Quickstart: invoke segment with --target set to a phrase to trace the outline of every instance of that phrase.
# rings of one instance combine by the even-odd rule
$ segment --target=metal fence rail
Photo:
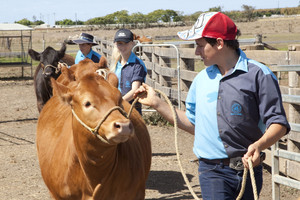
[[[290,151],[281,149],[279,147],[279,143],[277,142],[271,147],[272,167],[272,199],[275,200],[280,200],[280,185],[284,185],[290,187],[300,190],[300,181],[284,176],[280,175],[280,171],[279,160],[280,158],[285,159],[287,159],[290,163],[290,161],[294,161],[300,163],[300,153]],[[274,65],[269,68],[274,72],[279,72],[277,73],[284,72],[294,72],[298,73],[300,70],[300,65]],[[291,105],[300,105],[300,96],[298,95],[286,94],[282,94],[282,99],[284,103],[288,103]],[[300,134],[300,124],[296,123],[291,123],[290,121],[291,131],[297,134]]]
[[[279,149],[279,145],[278,142],[272,146],[272,195],[272,199],[275,200],[280,200],[280,185],[285,185],[300,190],[300,181],[296,180],[280,175],[279,166],[279,158],[283,158],[294,161],[300,162],[300,153],[297,153]]]

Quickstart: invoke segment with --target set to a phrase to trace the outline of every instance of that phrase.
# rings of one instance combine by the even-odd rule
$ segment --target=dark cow
[[[36,51],[30,48],[28,52],[32,59],[36,60],[40,62],[36,69],[34,76],[34,84],[37,101],[38,112],[40,112],[47,101],[51,98],[52,94],[52,89],[50,79],[52,77],[55,79],[57,79],[61,73],[60,69],[58,66],[58,62],[66,63],[69,67],[75,63],[75,59],[72,56],[65,54],[66,49],[66,45],[64,42],[59,52],[49,46],[41,53],[36,52]]]
[[[151,146],[149,134],[145,124],[138,112],[134,109],[128,120],[122,110],[129,111],[131,105],[126,101],[122,100],[121,94],[117,88],[113,86],[101,76],[92,71],[91,73],[84,72],[75,80],[70,80],[67,85],[62,84],[52,78],[52,83],[54,95],[47,103],[41,112],[38,120],[36,141],[40,167],[43,179],[54,199],[61,200],[65,199],[80,200],[94,199],[99,200],[141,200],[145,198],[145,187],[151,163]],[[96,64],[87,59],[78,64],[76,70],[90,70]]]

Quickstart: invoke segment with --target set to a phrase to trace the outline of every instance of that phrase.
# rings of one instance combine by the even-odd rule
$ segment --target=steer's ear
[[[107,76],[107,81],[113,86],[117,88],[118,88],[118,80],[117,76],[113,73],[109,73]]]
[[[97,63],[98,68],[108,68],[107,60],[105,56],[101,56],[99,63]]]
[[[70,92],[69,93],[69,88],[66,86],[58,82],[53,78],[51,76],[51,82],[53,90],[53,95],[55,95],[59,96],[59,97],[62,101],[63,102],[70,104],[71,104],[72,98],[72,96]]]
[[[69,68],[65,67],[61,68],[61,75],[58,77],[57,82],[62,83],[64,85],[68,85],[70,82],[75,81],[75,72],[74,72],[76,69],[77,65],[73,65]]]
[[[66,50],[66,45],[67,44],[63,43],[61,48],[58,52],[59,59],[62,59],[64,57]]]
[[[39,55],[41,54],[32,49],[30,49],[29,48],[28,53],[33,60],[40,61],[40,57],[42,57]]]

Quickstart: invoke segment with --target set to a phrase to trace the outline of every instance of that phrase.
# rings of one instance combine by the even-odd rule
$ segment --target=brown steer
[[[75,81],[71,81],[67,86],[51,79],[54,92],[54,96],[47,102],[40,114],[37,127],[37,134],[36,138],[38,155],[42,176],[51,194],[54,199],[70,199],[74,200],[91,199],[116,200],[140,200],[145,198],[145,184],[150,170],[151,158],[151,147],[149,134],[142,118],[136,110],[133,111],[129,119],[121,112],[122,107],[127,113],[130,108],[130,104],[122,99],[120,92],[102,77],[93,72],[86,74]],[[79,63],[79,65],[92,65],[92,61],[87,60]],[[119,105],[121,108],[115,109],[109,113],[109,110]],[[87,127],[93,128],[98,126],[100,123],[100,127],[90,131]]]

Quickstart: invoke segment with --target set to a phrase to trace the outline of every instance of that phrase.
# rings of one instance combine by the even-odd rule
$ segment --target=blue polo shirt
[[[101,55],[91,49],[91,50],[87,56],[86,56],[79,50],[77,53],[75,60],[75,64],[79,64],[78,63],[86,58],[88,58],[92,60],[93,62],[98,63],[99,63],[101,56]]]
[[[190,88],[186,101],[186,114],[189,119],[195,126],[195,138],[193,151],[198,158],[215,159],[231,158],[244,155],[247,151],[248,146],[256,141],[263,135],[265,128],[270,126],[273,123],[278,123],[286,126],[289,132],[290,128],[282,104],[281,94],[277,80],[275,76],[268,67],[256,61],[247,58],[244,52],[240,51],[240,56],[235,66],[223,77],[216,65],[211,66],[201,71],[195,78]]]
[[[143,61],[136,56],[132,51],[131,54],[127,62],[124,66],[119,62],[118,62],[115,70],[115,74],[116,74],[119,80],[119,83],[118,88],[123,96],[129,92],[132,88],[132,83],[135,81],[140,81],[141,83],[145,82],[147,71],[146,67]],[[136,105],[136,109],[141,113],[141,104],[137,102],[135,105]],[[132,104],[133,100],[129,102]]]

